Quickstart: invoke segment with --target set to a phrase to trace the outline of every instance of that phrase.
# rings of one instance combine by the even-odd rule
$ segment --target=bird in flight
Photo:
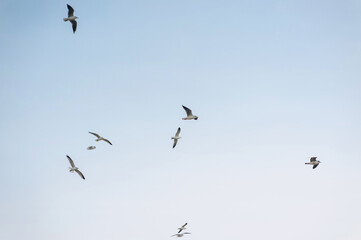
[[[186,234],[192,234],[188,232],[183,232],[185,233],[178,233],[171,236],[171,237],[175,236],[179,238],[180,237],[182,237]]]
[[[67,155],[66,157],[67,157],[70,163],[71,167],[69,167],[70,171],[69,169],[70,172],[74,172],[74,171],[78,173],[80,177],[84,179],[85,181],[85,177],[84,176],[75,165],[72,159]]]
[[[313,169],[314,169],[320,164],[318,163],[322,163],[321,162],[317,160],[316,161],[317,157],[311,157],[310,160],[311,161],[304,164],[306,164],[313,165]]]
[[[182,138],[180,137],[179,136],[181,129],[180,127],[179,127],[174,137],[172,137],[170,138],[174,140],[173,148],[177,145],[178,139]]]
[[[70,21],[72,25],[73,33],[75,33],[77,26],[77,24],[76,19],[79,17],[74,16],[74,10],[71,6],[67,4],[68,12],[68,18],[63,18],[64,22],[69,21]]]
[[[187,116],[186,118],[182,118],[182,120],[194,120],[192,119],[197,120],[198,118],[198,116],[193,115],[191,110],[188,108],[182,105],[182,106],[186,112]]]
[[[102,140],[110,144],[111,146],[112,144],[109,140],[102,137],[98,134],[97,133],[89,132],[91,134],[97,137],[96,141],[101,141]]]
[[[87,147],[87,150],[91,150],[96,149],[96,146],[91,146]]]
[[[179,228],[177,229],[179,230],[178,233],[179,233],[186,229],[185,226],[188,224],[186,223]]]

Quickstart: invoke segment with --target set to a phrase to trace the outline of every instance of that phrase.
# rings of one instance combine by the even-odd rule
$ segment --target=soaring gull
[[[72,25],[73,33],[75,33],[77,26],[77,24],[76,19],[79,18],[73,15],[74,14],[74,10],[71,6],[67,4],[68,12],[68,18],[63,18],[64,21],[67,22],[65,21],[70,21]]]
[[[112,144],[109,140],[102,137],[98,134],[97,133],[89,132],[91,134],[97,137],[96,141],[101,141],[102,140],[110,144],[111,146]]]
[[[67,155],[66,157],[67,157],[70,163],[71,167],[69,168],[70,170],[68,171],[73,172],[74,172],[74,171],[78,173],[80,177],[82,177],[85,181],[85,177],[84,176],[75,165],[72,159]]]
[[[179,238],[180,237],[182,237],[186,234],[192,234],[188,232],[183,232],[185,233],[178,233],[171,236],[171,237],[175,236]]]
[[[179,228],[177,229],[179,229],[178,233],[179,233],[187,228],[184,227],[188,224],[186,223]]]
[[[192,119],[197,120],[198,118],[198,116],[193,115],[191,110],[188,108],[182,105],[182,106],[186,112],[187,113],[187,117],[186,118],[182,118],[182,120],[194,120]]]
[[[181,129],[180,127],[179,127],[174,137],[172,137],[170,138],[174,140],[173,149],[175,147],[178,141],[178,139],[182,138],[180,137],[179,136]]]
[[[320,164],[318,163],[322,163],[321,162],[317,160],[316,161],[317,157],[311,157],[310,160],[311,161],[304,164],[306,164],[313,165],[313,169],[314,169]]]
[[[96,148],[96,146],[91,146],[87,147],[87,150],[92,150]]]

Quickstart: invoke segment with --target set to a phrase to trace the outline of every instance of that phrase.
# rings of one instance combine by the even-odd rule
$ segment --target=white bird
[[[85,181],[85,177],[84,176],[75,165],[72,159],[67,155],[66,157],[67,157],[70,163],[71,167],[69,167],[70,171],[69,169],[70,172],[74,172],[74,171],[78,173],[80,177],[82,177]]]
[[[109,140],[102,137],[96,133],[90,132],[89,133],[97,137],[96,141],[101,141],[102,140],[110,144],[111,146],[112,144]]]
[[[67,4],[68,12],[68,18],[63,18],[64,22],[69,21],[70,21],[72,25],[73,33],[75,33],[77,26],[77,24],[76,19],[79,17],[74,16],[74,10],[71,6]]]
[[[175,147],[178,141],[181,137],[179,137],[179,136],[181,129],[180,127],[179,127],[174,137],[172,137],[170,138],[174,140],[173,149]]]
[[[182,118],[182,120],[194,120],[192,119],[197,120],[198,118],[198,116],[193,115],[191,110],[188,108],[182,105],[182,106],[186,112],[187,113],[187,117],[186,118]]]
[[[313,165],[313,169],[314,169],[320,164],[318,163],[322,163],[321,162],[317,160],[316,161],[317,157],[311,157],[310,160],[311,161],[304,164],[306,164]]]
[[[182,237],[186,234],[192,234],[188,232],[183,232],[185,233],[178,233],[171,236],[172,237],[174,236],[178,237]]]
[[[178,233],[179,233],[187,228],[184,227],[188,224],[186,222],[184,225],[177,229],[179,230]]]
[[[87,147],[87,150],[91,150],[96,149],[96,146],[91,146]]]

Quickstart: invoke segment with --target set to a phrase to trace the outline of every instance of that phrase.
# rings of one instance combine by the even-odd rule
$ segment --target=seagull
[[[306,164],[313,165],[313,169],[314,169],[320,164],[318,163],[322,163],[319,161],[315,159],[318,157],[311,157],[310,160],[310,162],[304,164]]]
[[[82,177],[85,181],[85,177],[84,176],[75,165],[72,159],[67,155],[66,157],[67,157],[70,163],[71,167],[69,171],[71,172],[75,172],[74,171],[78,173],[80,177]]]
[[[92,150],[96,148],[95,146],[91,146],[87,147],[87,150]]]
[[[184,225],[179,228],[177,229],[179,229],[178,233],[179,233],[187,228],[184,227],[188,224],[186,222]]]
[[[182,138],[180,137],[179,136],[181,129],[180,127],[179,127],[174,137],[171,137],[171,139],[174,139],[173,149],[175,147],[178,141],[178,139]]]
[[[90,132],[89,133],[97,137],[96,141],[101,141],[101,140],[105,141],[111,145],[113,144],[109,141],[109,140],[102,137],[96,133]]]
[[[71,6],[67,4],[68,12],[68,18],[63,18],[64,22],[69,21],[70,21],[72,25],[73,33],[75,33],[77,26],[77,24],[76,19],[79,18],[73,15],[74,14],[74,10]]]
[[[182,120],[193,120],[191,119],[197,120],[198,118],[198,116],[193,115],[191,110],[188,108],[182,105],[182,106],[186,112],[187,113],[187,117],[186,118],[182,118]]]
[[[192,234],[188,232],[183,232],[185,233],[178,233],[171,236],[171,237],[175,236],[179,238],[180,237],[182,237],[186,234]]]

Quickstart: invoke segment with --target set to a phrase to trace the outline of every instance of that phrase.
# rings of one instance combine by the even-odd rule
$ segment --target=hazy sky
[[[0,240],[101,240],[167,240],[187,221],[191,234],[183,240],[290,240],[361,240],[361,79],[361,1],[305,0],[254,1],[176,0],[140,0],[66,1],[44,0],[26,1],[0,0],[0,7],[0,216]],[[72,33],[71,24],[62,20],[67,14],[66,3],[73,6],[79,19],[76,35]],[[66,155],[70,155],[86,177],[85,181],[75,174],[69,173]],[[198,121],[181,121],[186,114],[180,105],[188,106],[199,117]],[[97,132],[112,141],[113,146],[95,140],[87,131]],[[323,162],[315,170],[304,164],[313,155]],[[181,139],[173,150],[171,139],[178,127],[182,128]],[[97,150],[87,151],[88,145],[97,145]]]

